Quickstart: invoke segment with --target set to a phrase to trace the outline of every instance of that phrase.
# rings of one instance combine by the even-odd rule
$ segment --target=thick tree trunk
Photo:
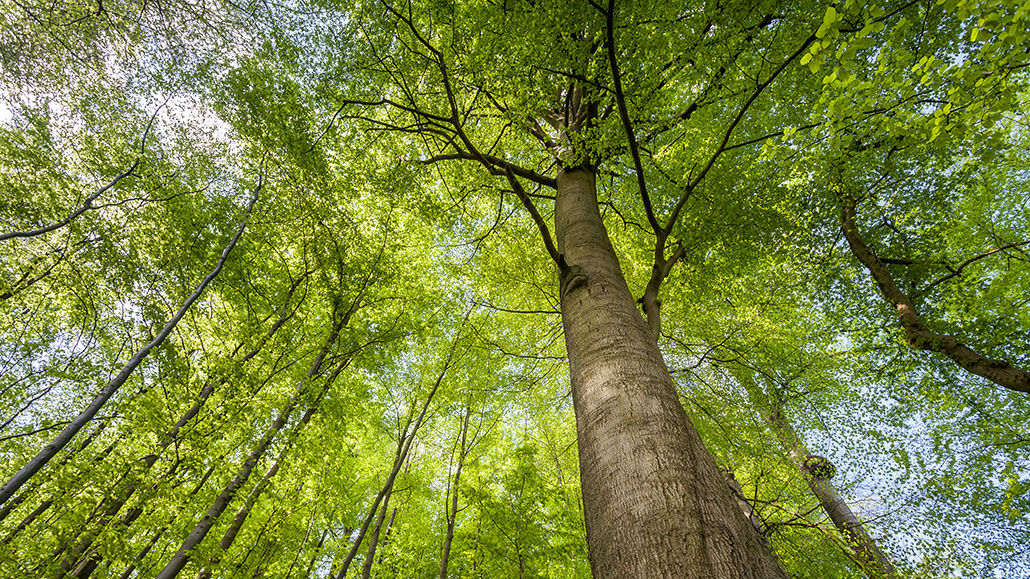
[[[558,173],[555,214],[558,249],[565,259],[560,288],[562,317],[568,353],[577,427],[585,518],[591,566],[596,579],[642,577],[734,578],[784,577],[775,558],[737,506],[724,477],[685,414],[651,329],[638,311],[604,227],[597,205],[595,175],[590,169],[577,168]]]

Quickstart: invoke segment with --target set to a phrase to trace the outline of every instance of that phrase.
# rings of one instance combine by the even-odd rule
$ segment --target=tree
[[[779,577],[806,568],[804,543],[840,555],[807,508],[825,486],[767,443],[788,445],[788,454],[831,430],[787,413],[852,408],[863,395],[890,410],[883,417],[850,412],[834,428],[852,429],[867,458],[892,443],[887,433],[931,420],[938,443],[955,430],[946,412],[980,407],[973,395],[952,393],[957,376],[946,359],[924,358],[903,344],[944,353],[965,368],[1026,369],[1024,104],[1028,12],[1003,2],[677,5],[668,2],[314,2],[285,7],[121,3],[69,8],[65,13],[18,3],[10,11],[9,46],[29,46],[4,61],[3,180],[26,200],[3,205],[3,452],[22,465],[43,448],[63,413],[102,394],[68,430],[51,471],[17,473],[4,501],[8,575],[533,574],[547,553],[567,553],[567,573],[582,573],[583,532],[593,576]],[[995,499],[991,520],[1020,527],[1026,496],[1018,430],[995,431],[981,445],[984,461],[1003,464],[1005,491],[987,478],[969,483]],[[928,568],[943,559],[941,543],[871,545],[855,530],[858,564],[882,576]],[[822,367],[818,379],[784,379],[790,401],[762,420],[762,389],[718,376],[746,359],[748,372],[792,377],[797,359],[842,361]],[[453,415],[465,408],[462,437],[468,434],[469,407],[502,419],[451,474],[439,450],[453,443]],[[984,399],[1001,425],[1027,414],[1027,400],[978,382],[958,382]],[[245,233],[226,231],[228,208],[241,206],[241,192],[261,174]],[[439,375],[415,422],[410,387],[422,375]],[[199,293],[193,289],[216,248],[228,248]],[[876,525],[860,507],[842,532]],[[831,558],[819,573],[850,575],[849,563]],[[95,383],[111,366],[130,368],[110,385]],[[901,330],[881,306],[904,305]],[[942,455],[928,444],[921,477]],[[452,501],[442,514],[433,490],[447,489]],[[454,361],[458,333],[469,351]],[[939,400],[940,416],[917,400]]]

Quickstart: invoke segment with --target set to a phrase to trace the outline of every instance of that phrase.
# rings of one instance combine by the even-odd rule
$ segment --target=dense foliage
[[[151,577],[161,572],[233,577],[432,576],[487,577],[590,576],[556,267],[540,230],[552,217],[556,167],[595,166],[604,221],[634,296],[661,291],[660,345],[685,409],[787,574],[798,577],[855,577],[880,573],[820,507],[816,485],[830,480],[901,577],[1030,577],[1030,385],[1020,391],[1018,371],[1030,369],[1030,147],[1026,111],[1030,4],[1006,0],[858,3],[468,1],[263,3],[0,0],[0,473],[6,481],[46,448],[103,391],[112,393],[69,442],[0,505],[0,576]],[[587,126],[560,129],[561,104],[593,110]],[[1015,388],[970,368],[1013,369]],[[985,359],[967,363],[953,341]]]

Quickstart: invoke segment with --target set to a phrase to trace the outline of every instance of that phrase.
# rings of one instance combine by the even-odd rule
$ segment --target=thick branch
[[[648,191],[637,143],[633,131],[633,127],[629,116],[621,80],[621,76],[617,61],[614,37],[614,0],[609,0],[607,9],[604,13],[606,18],[607,51],[609,64],[612,74],[616,100],[623,127],[625,131],[629,148],[636,172],[638,187],[648,221],[660,242],[664,241],[662,234],[663,230],[656,218]]]
[[[421,162],[426,164],[450,160],[465,160],[486,161],[484,165],[493,175],[502,176],[509,170],[516,175],[543,186],[549,187],[553,189],[557,186],[555,179],[520,166],[495,156],[481,153],[478,156],[457,148],[457,152],[437,155],[428,158]]]
[[[896,308],[901,325],[904,329],[907,341],[914,348],[943,354],[969,372],[985,378],[1003,387],[1022,392],[1030,392],[1030,372],[1015,367],[1005,361],[985,357],[961,343],[954,336],[935,333],[926,326],[909,297],[900,290],[886,266],[866,244],[857,229],[854,199],[842,198],[842,230],[853,253],[874,278],[884,298]]]

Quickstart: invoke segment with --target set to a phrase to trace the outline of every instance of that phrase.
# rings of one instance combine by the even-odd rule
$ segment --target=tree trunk
[[[309,423],[327,392],[341,372],[349,365],[350,357],[346,357],[338,364],[326,381],[319,395],[309,406],[300,420],[288,435],[278,456],[259,482],[254,487],[248,495],[244,503],[239,509],[219,543],[219,547],[222,552],[227,551],[233,544],[239,532],[249,516],[255,504],[270,484],[272,479],[277,473],[290,448],[305,426]],[[209,568],[201,570],[198,574],[198,579],[206,579],[212,576]],[[218,564],[220,560],[220,554],[212,557],[210,567]]]
[[[467,404],[462,423],[460,435],[460,447],[458,451],[458,460],[454,476],[453,487],[448,480],[449,501],[446,506],[447,510],[446,516],[447,524],[444,543],[441,551],[440,568],[440,579],[446,579],[448,563],[453,540],[457,514],[460,478],[465,458],[468,453],[468,444],[467,437],[471,408]]]
[[[387,522],[382,541],[381,546],[384,547],[388,545],[392,536],[391,533],[393,529],[399,509],[394,507]],[[384,558],[382,548],[379,552],[379,556],[377,562],[378,564],[382,565]]]
[[[323,531],[319,540],[313,552],[305,571],[304,577],[311,577],[313,569],[319,554],[320,554],[329,530],[328,525]]]
[[[20,524],[1,540],[0,544],[9,544],[19,533],[23,531],[44,512],[51,507],[56,500],[62,498],[63,494],[56,494],[43,501],[34,511],[30,513],[22,520]],[[93,459],[93,464],[101,463],[114,449],[118,440],[110,444]],[[28,495],[32,493],[35,489],[26,489],[7,504],[13,504],[12,510],[25,500]],[[86,439],[76,452],[80,452],[94,440],[92,436]],[[73,454],[69,454],[61,463],[66,463],[72,458]]]
[[[594,172],[583,167],[558,172],[555,214],[558,250],[567,265],[561,269],[560,297],[577,426],[584,509],[591,568],[596,579],[642,577],[737,578],[784,577],[775,558],[738,507],[718,467],[688,420],[659,349],[629,290],[598,210]]]
[[[283,428],[293,413],[301,398],[308,393],[311,381],[320,371],[324,359],[328,355],[342,328],[349,319],[349,314],[335,323],[330,335],[291,398],[251,451],[235,476],[229,481],[191,532],[186,538],[176,553],[157,576],[158,579],[174,579],[188,561],[194,548],[202,541],[229,504],[240,487],[245,484],[257,463],[264,455],[276,436]],[[338,312],[334,311],[333,315],[334,319]],[[353,307],[347,314],[353,313]]]
[[[411,426],[410,432],[406,431],[402,432],[392,469],[384,485],[374,500],[372,505],[351,548],[347,554],[338,573],[329,573],[332,578],[343,579],[346,575],[353,560],[383,499],[389,495],[402,466],[406,460],[412,443],[427,414],[428,409],[448,370],[454,361],[455,353],[458,344],[459,332],[451,346],[448,356],[442,369],[422,406],[420,413]]]
[[[71,576],[82,579],[90,576],[95,566],[91,567],[85,565],[79,558],[91,547],[93,542],[110,520],[114,518],[137,490],[136,484],[132,482],[123,485],[119,482],[108,498],[103,501],[107,504],[98,527],[88,533],[62,563],[60,569],[64,571],[72,571]],[[157,462],[164,451],[177,440],[181,430],[197,416],[217,387],[223,387],[229,376],[222,376],[215,382],[210,379],[205,382],[197,399],[162,438],[157,451],[138,459],[144,465],[138,476],[146,474]],[[307,276],[307,273],[297,279],[291,286],[287,294],[278,318],[253,348],[244,355],[236,364],[241,366],[254,358],[275,334],[295,313],[290,311],[289,304],[297,288]],[[240,343],[232,352],[230,358],[235,356],[244,344]],[[90,558],[97,559],[94,554]],[[64,575],[59,571],[58,576]]]
[[[849,556],[873,579],[885,579],[899,577],[889,558],[881,551],[874,539],[868,534],[863,524],[840,495],[830,481],[834,469],[825,458],[810,454],[784,413],[783,406],[778,396],[768,394],[750,378],[744,378],[743,383],[753,403],[764,415],[774,434],[804,477],[811,491],[842,536],[847,547]]]
[[[176,313],[163,327],[156,337],[142,348],[126,363],[118,374],[97,394],[92,402],[77,416],[48,444],[32,459],[9,479],[0,490],[0,504],[6,502],[24,484],[50,461],[58,452],[62,450],[83,427],[90,422],[100,409],[110,400],[153,349],[161,345],[214,278],[218,276],[233,249],[242,235],[254,206],[261,186],[259,184],[249,203],[243,218],[235,233],[223,250],[214,267],[182,304]]]
[[[389,509],[389,503],[392,496],[393,487],[384,498],[376,522],[369,540],[369,544],[367,554],[364,562],[362,566],[362,579],[369,579],[371,574],[371,569],[374,562],[377,548],[379,543],[379,539],[386,516]]]
[[[163,526],[154,533],[147,545],[136,557],[137,562],[142,561],[149,552],[156,544],[159,539],[168,528],[168,526],[175,520],[174,516],[169,520],[168,525]],[[224,459],[224,455],[217,458],[209,467],[202,478],[194,487],[191,491],[188,496],[192,497],[201,491],[210,477],[214,472],[215,466]],[[142,514],[143,510],[141,507],[136,507],[126,514],[123,525],[127,528]],[[119,578],[121,579],[129,579],[133,574],[136,568],[135,564],[130,564]]]

